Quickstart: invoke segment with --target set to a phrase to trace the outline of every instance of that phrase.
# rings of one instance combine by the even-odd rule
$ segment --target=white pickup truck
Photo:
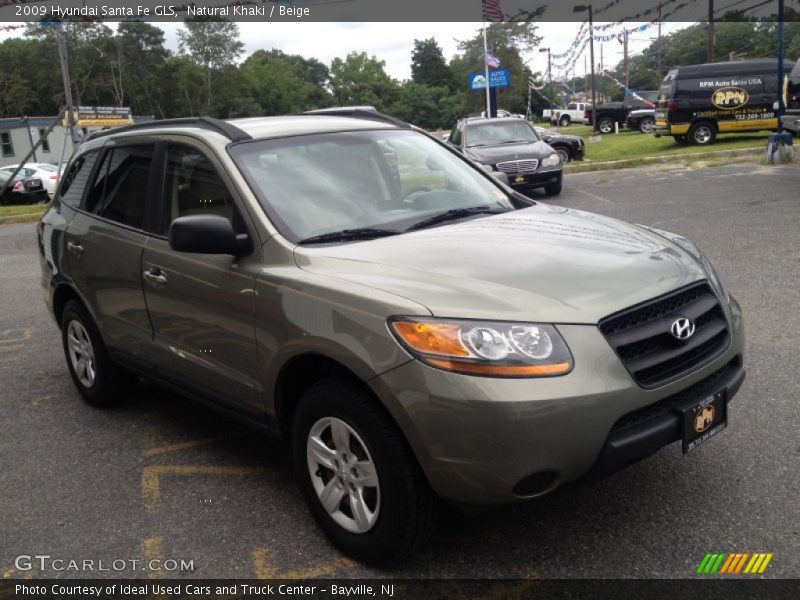
[[[549,119],[550,124],[562,126],[568,126],[573,122],[582,123],[584,118],[584,113],[587,108],[591,107],[591,103],[579,102],[570,102],[565,109],[547,109],[543,111],[543,119]]]

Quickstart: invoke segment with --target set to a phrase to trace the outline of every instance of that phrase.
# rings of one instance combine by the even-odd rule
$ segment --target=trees
[[[206,110],[210,114],[212,106],[212,75],[213,71],[235,63],[236,59],[244,52],[244,45],[239,39],[239,30],[237,24],[229,21],[219,21],[206,18],[186,19],[184,23],[184,30],[178,31],[179,47],[181,52],[189,57],[204,68],[206,83]]]
[[[451,90],[455,90],[456,85],[451,71],[444,58],[442,50],[433,37],[426,40],[414,40],[411,69],[412,73],[412,81],[417,84],[421,84],[433,86],[444,86]]]
[[[352,52],[343,60],[337,57],[333,59],[330,72],[330,86],[336,104],[344,106],[349,105],[370,105],[381,111],[385,111],[396,101],[398,93],[398,84],[384,71],[385,63],[374,56],[370,57],[364,52]]]

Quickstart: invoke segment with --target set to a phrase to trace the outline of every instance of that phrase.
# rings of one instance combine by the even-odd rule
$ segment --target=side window
[[[150,145],[135,146],[115,148],[107,152],[88,197],[86,207],[89,211],[102,217],[140,230],[143,225],[147,191],[154,147]]]
[[[567,110],[577,110],[578,107],[576,103],[571,103],[567,105]]]
[[[80,204],[90,174],[98,158],[99,152],[93,151],[84,153],[76,158],[62,177],[59,190],[61,201],[70,206],[77,208]]]
[[[460,146],[461,142],[461,131],[458,124],[453,128],[450,136],[449,141],[456,146]]]
[[[247,233],[242,216],[236,208],[233,199],[220,175],[205,155],[193,148],[186,146],[171,146],[168,151],[165,179],[165,198],[168,208],[166,230],[173,220],[179,217],[202,214],[213,214],[229,219],[237,233]]]

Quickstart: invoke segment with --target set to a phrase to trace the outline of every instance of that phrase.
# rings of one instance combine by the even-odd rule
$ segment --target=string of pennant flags
[[[641,102],[646,106],[651,108],[655,108],[655,104],[645,99],[639,95],[632,89],[628,87],[609,73],[604,70],[599,74],[611,80],[619,88],[624,90],[626,94],[631,96],[635,99]]]

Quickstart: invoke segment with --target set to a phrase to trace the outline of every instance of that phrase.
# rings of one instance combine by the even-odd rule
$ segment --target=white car
[[[59,177],[57,165],[45,163],[26,163],[18,173],[24,177],[36,177],[40,179],[47,192],[51,200],[56,192]],[[11,165],[0,168],[0,172],[7,172],[11,173],[16,169],[16,165]]]

